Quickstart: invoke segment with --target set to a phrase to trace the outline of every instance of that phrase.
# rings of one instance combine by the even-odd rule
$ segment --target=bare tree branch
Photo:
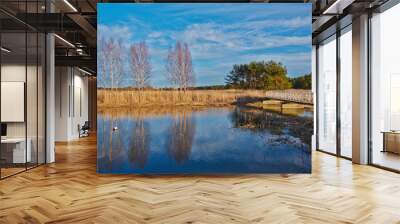
[[[105,39],[99,39],[98,42],[98,52],[99,52],[97,60],[98,60],[99,70],[97,79],[98,81],[98,86],[101,87],[106,87],[108,78],[107,71],[106,48],[106,44],[104,40]]]
[[[151,67],[149,50],[145,41],[142,41],[142,42],[132,45],[130,49],[130,62],[133,79],[137,88],[142,89],[149,85],[149,83],[151,75]]]
[[[195,73],[193,68],[191,55],[190,50],[187,44],[177,41],[174,49],[169,49],[166,61],[166,76],[172,86],[179,87],[177,88],[185,90],[189,87],[195,85]]]
[[[123,66],[123,55],[122,44],[120,41],[116,42],[111,38],[105,41],[101,40],[99,60],[101,68],[102,76],[101,74],[101,79],[103,87],[110,87],[111,89],[118,88],[122,84],[123,80],[124,71]]]

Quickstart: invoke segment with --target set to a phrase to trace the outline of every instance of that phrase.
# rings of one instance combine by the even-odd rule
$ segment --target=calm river
[[[99,173],[121,173],[156,174],[217,174],[224,173],[228,174],[243,173],[311,173],[311,153],[310,148],[313,125],[312,112],[301,110],[274,111],[252,108],[230,106],[232,107],[200,108],[177,107],[173,108],[133,109],[103,110],[98,115],[98,157],[97,168]]]

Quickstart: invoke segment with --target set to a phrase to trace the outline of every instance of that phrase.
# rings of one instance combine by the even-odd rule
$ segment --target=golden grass
[[[126,89],[114,90],[98,89],[98,107],[116,107],[129,106],[127,107],[136,106],[142,107],[149,106],[178,106],[182,105],[199,106],[213,106],[234,104],[242,99],[261,97],[265,97],[265,91],[257,90],[189,90],[185,91],[171,90],[144,90],[142,91]]]

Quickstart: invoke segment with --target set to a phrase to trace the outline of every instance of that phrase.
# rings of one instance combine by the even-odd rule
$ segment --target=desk
[[[400,131],[386,131],[381,133],[383,133],[383,151],[381,152],[391,152],[393,153],[400,154]]]
[[[28,138],[26,142],[25,142],[25,138],[7,138],[5,139],[1,139],[2,151],[2,155],[3,153],[4,152],[11,151],[12,155],[12,161],[8,161],[10,162],[15,163],[22,163],[31,162],[31,139]],[[25,147],[27,141],[27,144],[26,151],[25,152]]]

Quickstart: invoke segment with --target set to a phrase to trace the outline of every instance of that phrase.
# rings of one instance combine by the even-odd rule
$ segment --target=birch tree
[[[132,75],[136,87],[140,90],[144,88],[149,85],[149,83],[151,75],[151,69],[150,56],[149,52],[148,47],[145,41],[143,41],[136,44],[133,44],[130,48],[130,63]]]
[[[107,65],[106,60],[105,43],[104,39],[101,39],[101,37],[98,41],[98,54],[97,59],[99,67],[98,75],[97,79],[99,88],[100,87],[106,87],[107,83],[107,73],[106,69]]]
[[[187,90],[188,87],[195,85],[195,73],[193,67],[191,55],[189,47],[186,43],[182,43],[179,41],[177,41],[174,48],[169,49],[166,61],[166,76],[172,86],[177,87],[181,90]]]
[[[104,61],[103,65],[104,67],[105,75],[108,76],[108,86],[112,89],[114,89],[119,88],[123,81],[124,72],[123,67],[123,50],[121,41],[113,41],[115,40],[111,38],[107,40],[106,40],[103,47],[102,46],[104,53]]]

